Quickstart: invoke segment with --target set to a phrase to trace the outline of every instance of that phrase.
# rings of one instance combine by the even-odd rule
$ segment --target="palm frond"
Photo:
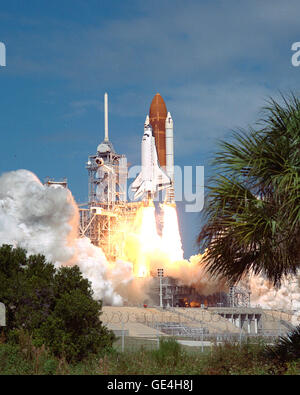
[[[271,98],[263,110],[265,116],[260,121],[261,128],[257,131],[251,128],[247,131],[235,131],[230,142],[222,141],[213,163],[217,174],[211,181],[205,207],[205,215],[206,223],[198,237],[199,246],[206,249],[206,265],[211,274],[225,276],[231,282],[237,281],[250,270],[257,274],[262,273],[276,285],[280,284],[283,275],[290,273],[295,274],[300,266],[300,254],[299,250],[300,230],[300,101],[293,95],[289,99],[284,98],[282,106]]]

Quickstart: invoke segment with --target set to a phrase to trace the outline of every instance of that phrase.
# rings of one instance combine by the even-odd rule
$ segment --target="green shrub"
[[[106,329],[100,321],[102,303],[93,299],[91,285],[88,280],[84,279],[78,267],[62,267],[56,271],[52,264],[46,262],[45,257],[41,255],[26,257],[26,250],[5,245],[0,248],[0,300],[7,306],[7,326],[4,330],[5,334],[10,341],[17,343],[22,342],[23,334],[20,329],[29,334],[32,345],[38,349],[45,345],[57,358],[65,358],[69,361],[78,361],[84,359],[91,353],[97,353],[106,348],[110,348],[115,338],[112,332]]]
[[[101,304],[95,301],[90,297],[84,294],[78,289],[74,289],[69,294],[65,293],[62,297],[58,299],[55,308],[53,312],[41,326],[35,332],[35,339],[40,344],[44,344],[50,348],[55,355],[60,356],[64,356],[69,360],[81,360],[87,357],[89,353],[96,353],[107,346],[111,346],[115,336],[103,326],[99,319]]]
[[[57,359],[53,359],[55,358],[51,359],[47,359],[44,363],[43,366],[43,370],[44,374],[49,375],[54,375],[56,372],[58,367],[58,363]]]
[[[221,345],[215,346],[213,348],[210,355],[206,357],[206,366],[203,374],[218,375],[263,374],[282,374],[286,369],[280,364],[276,364],[271,361],[267,362],[263,356],[264,345],[260,343],[255,344],[249,341],[247,341],[240,344],[226,343]]]
[[[180,375],[184,374],[209,375],[265,375],[300,374],[300,360],[278,364],[278,360],[271,360],[267,361],[261,357],[262,346],[250,344],[242,345],[229,344],[212,348],[210,355],[200,352],[178,352],[177,347],[170,346],[170,341],[167,341],[168,345],[164,344],[157,352],[143,349],[133,352],[127,351],[122,353],[114,352],[109,352],[98,354],[89,354],[87,358],[80,361],[69,362],[63,357],[56,357],[43,347],[39,348],[32,345],[29,333],[23,332],[20,337],[20,344],[0,344],[0,374],[38,374],[51,375],[55,374],[68,375],[92,375],[96,374],[105,375],[134,375],[138,374],[145,375],[151,374],[158,375]]]
[[[9,343],[3,344],[3,342],[0,346],[0,374],[9,375],[32,374],[33,372],[32,364],[28,361],[26,359],[22,353],[18,345]]]
[[[153,350],[152,353],[153,357],[160,366],[164,365],[164,364],[168,363],[169,365],[176,366],[179,359],[182,355],[183,351],[180,344],[173,338],[160,338],[159,345],[159,349],[157,350]]]

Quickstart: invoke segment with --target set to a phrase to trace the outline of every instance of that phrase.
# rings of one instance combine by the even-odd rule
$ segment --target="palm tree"
[[[280,336],[275,345],[271,346],[266,346],[264,351],[264,355],[269,358],[273,358],[278,359],[285,362],[287,361],[298,360],[300,359],[300,324],[297,327],[285,336]]]
[[[300,265],[300,100],[293,95],[287,98],[283,97],[283,105],[270,98],[263,110],[263,118],[258,123],[258,130],[251,128],[247,131],[238,131],[233,133],[231,142],[221,141],[219,150],[213,163],[216,173],[210,186],[204,213],[206,222],[197,239],[200,247],[207,249],[206,258],[207,269],[211,274],[224,276],[231,282],[235,282],[251,271],[265,276],[276,285],[280,285],[281,278],[287,274],[295,274]]]

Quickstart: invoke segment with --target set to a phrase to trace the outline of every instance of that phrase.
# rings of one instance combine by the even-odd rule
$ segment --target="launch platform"
[[[110,329],[114,331],[119,335],[123,329],[127,332],[127,336],[148,338],[156,336],[165,335],[176,336],[182,338],[197,339],[202,338],[211,339],[231,337],[237,338],[241,335],[268,337],[275,337],[285,334],[293,328],[291,324],[291,313],[273,310],[262,309],[261,307],[250,308],[237,307],[233,308],[217,308],[213,307],[205,308],[170,308],[162,309],[156,306],[144,308],[145,307],[119,307],[103,306],[102,310],[101,321]]]

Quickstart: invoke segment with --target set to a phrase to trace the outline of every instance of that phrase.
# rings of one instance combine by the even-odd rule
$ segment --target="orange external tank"
[[[163,99],[158,92],[154,97],[151,103],[149,114],[149,118],[155,140],[159,163],[161,167],[166,167],[166,138],[165,123],[167,116],[167,110],[166,105]]]

